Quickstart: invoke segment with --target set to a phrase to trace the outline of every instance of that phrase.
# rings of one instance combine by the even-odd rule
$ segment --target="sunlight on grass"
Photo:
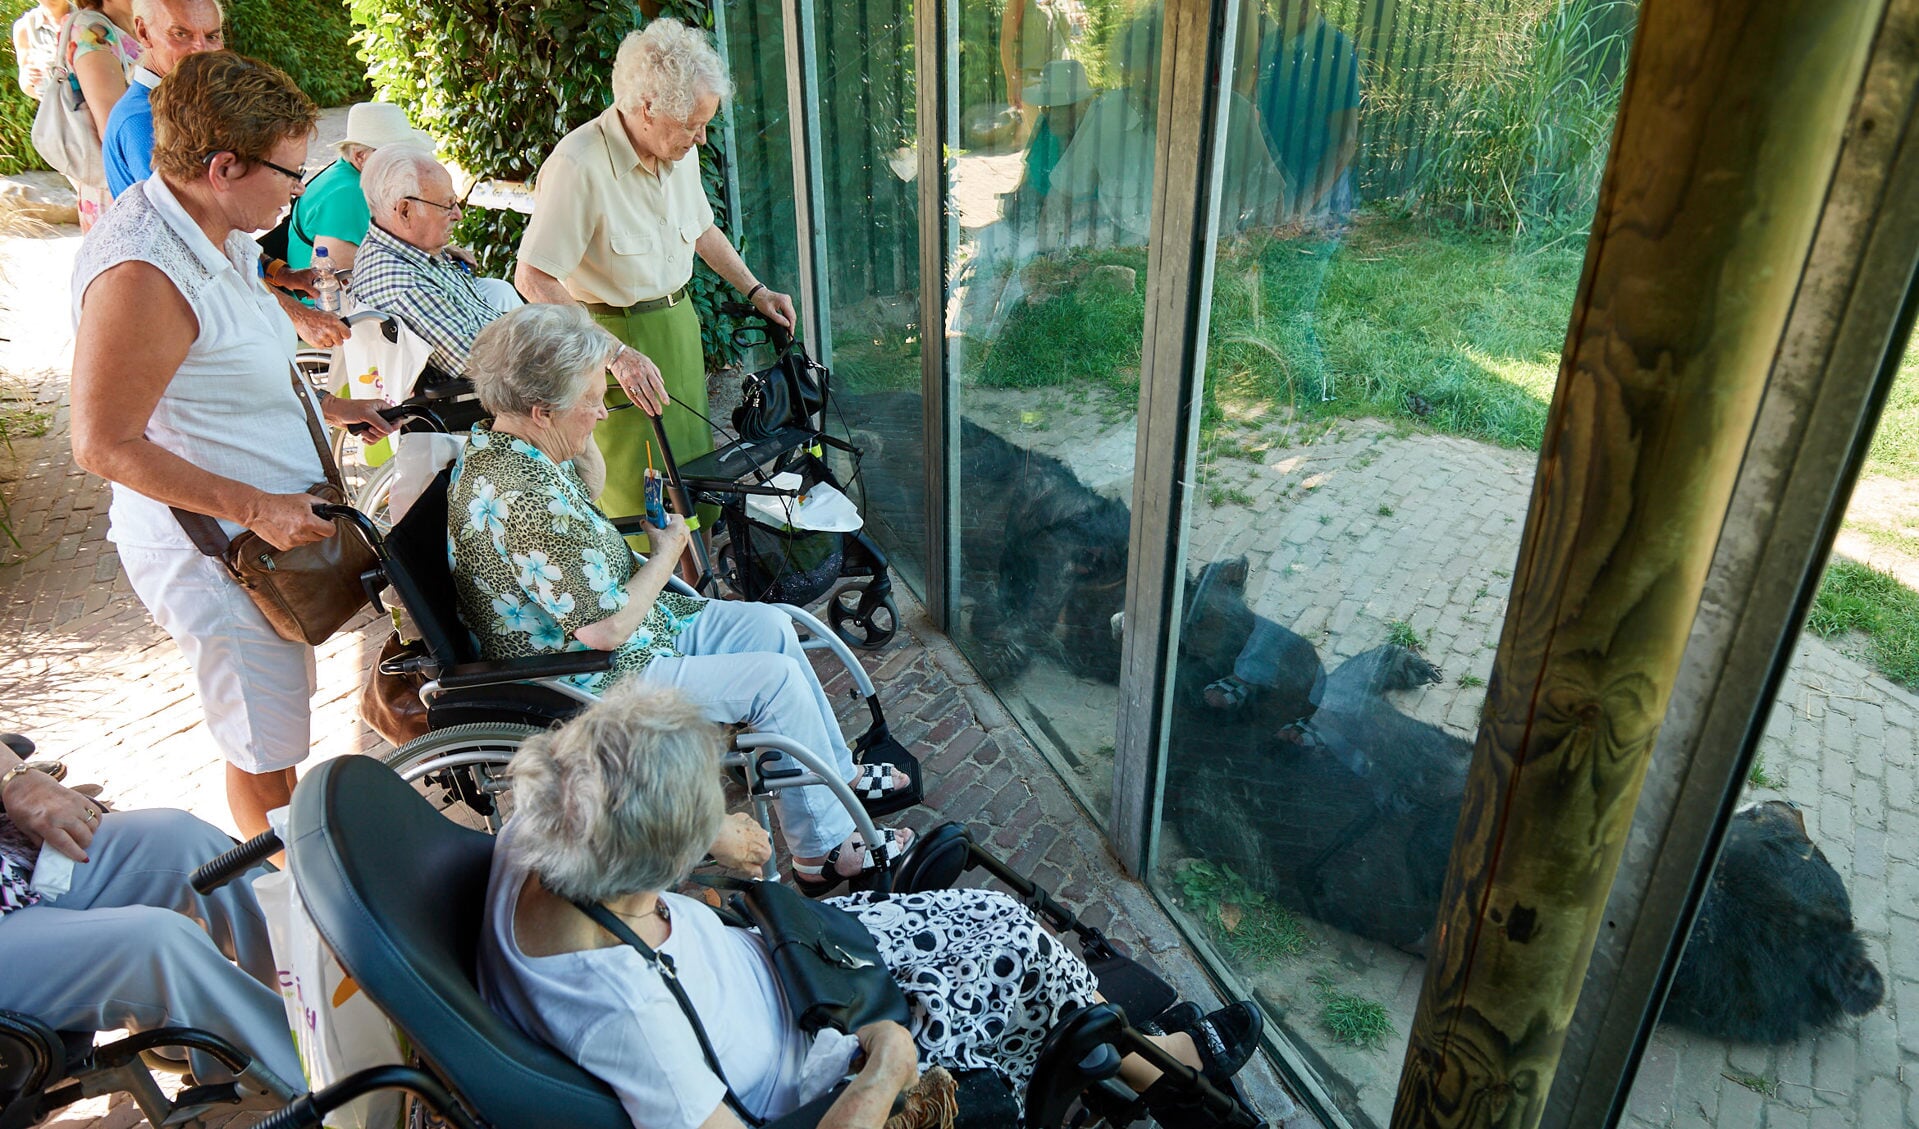
[[[1889,575],[1852,560],[1835,557],[1827,569],[1806,627],[1824,639],[1859,631],[1866,637],[1866,651],[1873,665],[1892,680],[1910,689],[1919,689],[1919,594]]]
[[[1869,476],[1886,476],[1907,479],[1919,478],[1919,341],[1909,344],[1877,429],[1863,472]]]

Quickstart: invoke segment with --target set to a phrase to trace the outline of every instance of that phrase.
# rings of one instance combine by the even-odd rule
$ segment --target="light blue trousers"
[[[88,1031],[185,1026],[209,1031],[251,1054],[284,1082],[299,1087],[302,1073],[280,994],[264,916],[251,890],[251,873],[204,897],[188,884],[191,871],[232,847],[229,837],[187,813],[167,808],[105,813],[88,849],[89,863],[75,864],[71,888],[55,902],[38,904],[0,917],[0,1007],[32,1015],[59,1031]],[[224,1080],[225,1073],[196,1054],[194,1071],[201,1082]]]
[[[754,730],[790,738],[830,762],[845,781],[854,777],[853,759],[828,699],[787,615],[768,604],[717,600],[709,602],[677,640],[686,657],[653,659],[640,675],[644,680],[680,688],[716,724],[744,723]],[[787,850],[796,857],[822,857],[854,834],[853,818],[824,786],[779,790],[776,809]],[[782,757],[777,767],[796,767],[791,759]]]

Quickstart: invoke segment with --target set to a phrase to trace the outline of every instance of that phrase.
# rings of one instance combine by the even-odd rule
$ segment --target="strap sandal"
[[[868,872],[891,864],[911,844],[913,837],[909,830],[905,844],[898,842],[899,829],[878,827],[883,842],[869,849],[863,842],[838,846],[830,850],[820,864],[791,863],[793,886],[808,898],[824,897]],[[836,864],[847,849],[861,852],[861,867],[854,875],[841,875]]]
[[[1223,711],[1236,711],[1247,705],[1255,694],[1255,687],[1230,674],[1209,684],[1204,689],[1204,698],[1209,707]]]
[[[1180,1001],[1156,1017],[1138,1025],[1139,1031],[1150,1036],[1160,1036],[1177,1031],[1182,1031],[1199,1021],[1202,1016],[1197,1004],[1190,1001]]]
[[[870,801],[883,801],[896,794],[911,789],[913,784],[910,778],[895,772],[894,767],[886,763],[863,763],[849,786],[864,807]]]

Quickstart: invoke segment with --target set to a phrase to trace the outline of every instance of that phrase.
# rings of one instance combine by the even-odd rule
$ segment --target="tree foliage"
[[[382,99],[405,106],[415,124],[436,136],[446,156],[476,178],[531,179],[559,139],[609,106],[611,66],[622,38],[646,21],[638,5],[617,0],[519,0],[510,4],[479,0],[349,0],[370,80]],[[505,273],[519,242],[527,217],[513,212],[473,209],[456,234],[475,248],[489,273]],[[701,315],[709,366],[731,360],[730,328],[715,308],[728,287],[700,266],[694,280],[695,304]],[[716,122],[700,155],[702,177],[721,229],[732,231],[732,217],[726,215],[720,128]],[[656,13],[712,30],[711,9],[696,2],[669,0]]]
[[[270,62],[284,70],[321,106],[334,106],[363,98],[368,90],[361,64],[351,45],[352,30],[344,0],[225,0],[227,43],[235,51]],[[9,33],[0,49],[0,174],[47,167],[31,144],[30,133],[37,102],[21,90],[16,79],[18,67]],[[9,31],[13,22],[37,0],[0,0],[0,19]]]

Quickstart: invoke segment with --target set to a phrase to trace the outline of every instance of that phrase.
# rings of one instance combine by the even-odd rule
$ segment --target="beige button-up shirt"
[[[616,109],[611,108],[563,138],[542,165],[536,178],[534,211],[519,248],[519,259],[561,281],[576,300],[626,306],[672,294],[691,279],[696,240],[715,221],[701,182],[697,149],[675,163],[656,162],[656,171],[648,172],[632,146]]]

